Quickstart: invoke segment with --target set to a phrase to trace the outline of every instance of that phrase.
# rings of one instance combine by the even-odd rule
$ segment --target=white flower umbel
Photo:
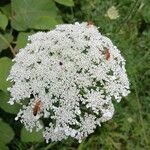
[[[72,137],[76,139],[80,142],[91,133],[93,132],[96,127],[101,125],[101,123],[111,119],[114,113],[114,106],[112,102],[112,98],[119,102],[123,96],[127,96],[129,92],[129,82],[126,74],[125,65],[125,61],[116,46],[114,46],[110,39],[102,35],[94,25],[89,23],[83,22],[85,23],[65,24],[56,26],[54,30],[47,32],[39,32],[29,37],[29,42],[25,48],[21,49],[13,61],[14,61],[8,80],[12,81],[13,85],[8,89],[11,94],[10,104],[19,103],[23,105],[16,118],[17,121],[19,119],[25,125],[26,129],[31,131],[35,127],[37,131],[43,128],[44,130],[43,135],[48,143],[50,141],[60,141],[69,137]]]

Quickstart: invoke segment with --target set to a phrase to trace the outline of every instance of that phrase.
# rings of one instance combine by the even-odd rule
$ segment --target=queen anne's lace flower
[[[29,37],[30,43],[18,53],[13,61],[15,62],[10,72],[8,79],[12,81],[13,85],[8,89],[11,94],[10,104],[19,103],[23,105],[16,118],[16,120],[20,119],[27,129],[31,131],[35,127],[37,131],[44,128],[43,135],[48,143],[49,140],[56,141],[60,141],[70,136],[80,141],[94,131],[97,125],[101,126],[101,123],[111,119],[114,113],[114,107],[112,102],[112,98],[119,102],[123,96],[127,96],[129,92],[129,82],[126,74],[125,65],[125,61],[117,47],[113,45],[109,38],[102,36],[94,25],[86,23],[77,23],[73,24],[69,24],[59,25],[53,30],[49,32],[39,32]]]
[[[110,18],[112,20],[114,20],[118,18],[119,16],[119,14],[117,8],[115,6],[111,6],[107,11],[108,12],[104,15]]]

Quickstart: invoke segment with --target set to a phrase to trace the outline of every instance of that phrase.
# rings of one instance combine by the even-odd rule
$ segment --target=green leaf
[[[146,23],[150,23],[150,9],[149,5],[145,5],[142,12],[143,17]]]
[[[0,121],[0,142],[4,144],[8,143],[13,139],[14,135],[14,131],[13,130],[9,125],[9,124],[6,123],[1,120]]]
[[[7,92],[0,91],[0,108],[4,110],[6,112],[13,114],[17,114],[19,111],[21,106],[18,104],[17,104],[10,106],[10,104],[8,104],[8,101],[10,97],[9,93]]]
[[[9,150],[9,149],[4,143],[0,141],[0,149],[3,150]]]
[[[54,17],[48,16],[41,16],[41,18],[40,16],[34,24],[33,23],[33,28],[36,29],[41,29],[42,30],[47,29],[51,29],[55,27],[55,25],[59,24],[58,23],[57,21]]]
[[[0,7],[0,9],[9,19],[11,16],[11,5],[10,4],[6,4],[8,5],[4,5],[3,7]]]
[[[21,141],[26,142],[43,142],[44,140],[42,134],[42,130],[41,130],[37,132],[34,130],[31,132],[28,131],[23,127],[21,131]]]
[[[5,91],[7,91],[7,88],[12,84],[8,81],[6,81],[8,75],[11,67],[12,66],[12,62],[9,58],[5,57],[1,58],[0,59],[0,90]]]
[[[0,12],[0,28],[4,30],[5,30],[5,29],[8,24],[8,20],[7,16],[3,14]]]
[[[4,49],[8,48],[10,43],[12,42],[13,38],[13,37],[11,34],[7,33],[3,34],[5,35],[0,34],[0,52]]]
[[[17,50],[21,48],[25,47],[28,41],[28,36],[34,33],[35,32],[20,32],[17,37],[17,43],[15,49]]]
[[[55,0],[57,3],[67,6],[71,7],[74,6],[74,1],[72,0]]]
[[[11,2],[12,8],[12,15],[11,24],[13,28],[19,31],[24,31],[28,29],[39,29],[43,30],[50,29],[56,25],[57,24],[59,23],[57,23],[58,13],[57,15],[58,10],[55,4],[52,0],[24,0],[26,1],[20,0],[12,0],[12,4]]]

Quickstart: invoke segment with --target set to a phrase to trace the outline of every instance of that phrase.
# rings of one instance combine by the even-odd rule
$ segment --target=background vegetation
[[[150,0],[71,0],[0,0],[0,150],[77,150],[150,150],[150,92],[149,94],[150,86]],[[95,25],[100,27],[100,31],[105,35],[111,38],[114,43],[121,51],[126,60],[127,64],[126,66],[131,85],[131,94],[120,102],[115,104],[116,111],[113,119],[103,124],[102,127],[98,127],[95,132],[92,134],[80,144],[77,141],[70,138],[61,142],[55,142],[46,144],[40,133],[35,132],[31,134],[24,129],[20,122],[14,120],[15,116],[19,109],[20,105],[10,106],[7,103],[10,94],[6,90],[10,83],[5,81],[12,63],[11,59],[13,58],[20,48],[25,46],[27,42],[27,36],[41,30],[45,31],[53,29],[57,24],[64,23],[72,23],[76,21],[93,21]],[[113,20],[106,15],[108,9],[113,6],[115,6],[119,13],[119,17]]]

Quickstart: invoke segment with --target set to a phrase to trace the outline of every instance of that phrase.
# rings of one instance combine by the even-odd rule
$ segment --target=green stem
[[[135,1],[135,2],[133,6],[130,10],[128,14],[119,27],[120,28],[117,28],[115,33],[118,33],[122,28],[124,24],[128,22],[129,18],[134,14],[132,13],[136,13],[137,9],[136,11],[136,7],[137,7],[139,2],[141,1],[139,0]]]
[[[47,150],[53,147],[57,142],[53,142],[55,143],[51,143],[47,145],[44,149],[45,150]]]
[[[147,145],[148,142],[147,139],[146,130],[145,130],[143,118],[141,108],[142,107],[140,103],[140,100],[138,96],[138,92],[136,84],[137,81],[137,77],[135,74],[135,79],[136,81],[134,81],[134,86],[136,98],[138,106],[138,108],[140,119],[139,117],[140,121],[143,131],[143,136]]]
[[[8,40],[0,33],[0,38],[7,44],[11,51],[11,52],[13,55],[14,57],[16,55],[13,48],[10,44]]]

